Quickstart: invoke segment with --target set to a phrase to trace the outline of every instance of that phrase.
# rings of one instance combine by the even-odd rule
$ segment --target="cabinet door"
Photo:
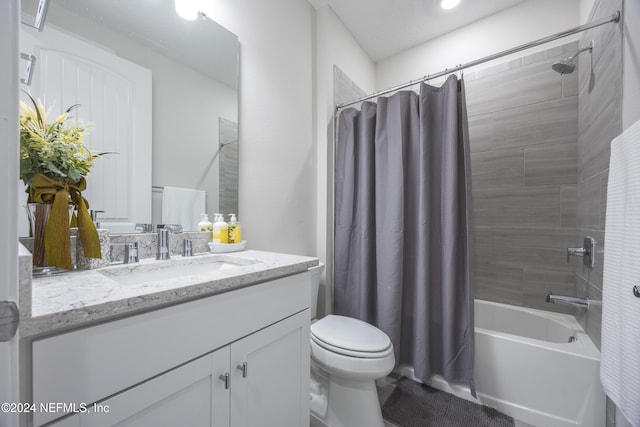
[[[224,387],[224,383],[219,377],[228,371],[229,347],[225,347],[168,372],[94,405],[90,405],[88,412],[81,414],[81,427],[110,427],[116,425],[120,427],[132,426],[139,427],[175,426],[204,427],[229,426],[229,390]]]
[[[231,390],[231,427],[298,427],[309,424],[309,311],[306,310],[231,344],[231,352],[232,385]]]
[[[50,427],[79,427],[81,426],[80,421],[80,416],[81,415],[78,414],[71,416],[65,418],[61,420],[48,425]]]

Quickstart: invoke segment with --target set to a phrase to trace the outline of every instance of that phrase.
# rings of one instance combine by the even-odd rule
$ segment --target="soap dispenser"
[[[208,218],[208,214],[204,213],[202,214],[201,215],[202,219],[201,220],[198,224],[198,231],[212,231],[212,224],[209,220]]]
[[[241,224],[237,220],[235,214],[230,214],[230,219],[228,225],[228,233],[229,243],[242,243],[242,235]]]
[[[220,243],[224,244],[229,243],[228,236],[228,224],[224,220],[223,214],[217,214],[216,221],[214,225],[213,238],[214,243]]]
[[[214,217],[213,231],[212,240],[213,243],[221,243],[221,230],[227,228],[227,224],[225,223],[223,219],[223,215],[219,213],[216,213]]]

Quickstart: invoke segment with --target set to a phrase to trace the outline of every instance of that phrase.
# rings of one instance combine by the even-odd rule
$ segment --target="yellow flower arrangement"
[[[25,92],[32,103],[32,107],[21,101],[20,116],[20,177],[27,186],[28,203],[52,204],[49,221],[44,232],[44,251],[47,265],[72,270],[71,264],[69,220],[69,204],[75,206],[74,222],[78,227],[78,235],[83,247],[85,255],[92,258],[101,258],[100,246],[97,232],[88,211],[89,204],[80,193],[86,189],[86,178],[94,164],[94,159],[109,153],[92,153],[82,144],[87,131],[83,126],[66,124],[69,115],[78,105],[71,106],[52,123],[48,122],[44,106]]]

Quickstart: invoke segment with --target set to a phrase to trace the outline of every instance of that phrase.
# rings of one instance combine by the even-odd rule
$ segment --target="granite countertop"
[[[250,250],[226,254],[204,254],[186,258],[175,256],[165,262],[152,259],[144,259],[135,264],[120,264],[94,270],[77,271],[44,277],[35,278],[31,281],[31,313],[23,309],[19,332],[23,338],[46,334],[178,303],[223,292],[306,271],[310,267],[319,264],[316,258]],[[150,276],[142,283],[125,284],[122,278],[127,275],[129,269],[148,272],[159,270],[181,264],[194,264],[195,273],[176,277],[155,278]],[[223,261],[235,264],[214,272],[204,271],[196,265],[212,261]],[[21,291],[21,296],[29,293]]]

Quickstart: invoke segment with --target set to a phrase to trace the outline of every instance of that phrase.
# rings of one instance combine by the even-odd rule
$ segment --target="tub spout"
[[[554,295],[550,290],[546,298],[546,302],[556,304],[554,303],[559,303],[574,306],[580,307],[588,309],[591,301],[587,298],[575,297],[570,296]]]

